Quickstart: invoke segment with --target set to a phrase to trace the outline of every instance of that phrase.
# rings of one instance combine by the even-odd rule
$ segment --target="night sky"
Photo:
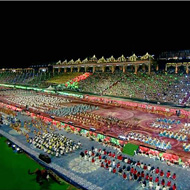
[[[189,14],[189,2],[98,2],[82,2],[0,2],[0,14],[1,18],[0,27],[0,44],[1,48],[0,53],[0,68],[17,67],[27,67],[31,65],[45,64],[61,61],[73,59],[75,60],[79,58],[83,59],[95,55],[99,58],[103,55],[106,59],[112,55],[116,58],[122,55],[129,56],[133,53],[137,55],[143,55],[147,52],[157,55],[161,52],[165,51],[176,50],[190,49]]]

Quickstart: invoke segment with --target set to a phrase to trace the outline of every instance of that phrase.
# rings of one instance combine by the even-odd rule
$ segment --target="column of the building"
[[[97,67],[93,66],[93,73],[95,73],[95,68]]]
[[[55,73],[55,68],[53,68],[53,77]]]
[[[112,73],[116,72],[115,71],[115,66],[112,66]]]
[[[127,72],[126,71],[126,67],[127,66],[123,65],[123,73]]]
[[[87,68],[89,67],[85,66],[85,72],[87,72]]]
[[[167,72],[167,63],[165,66],[165,72]]]
[[[104,74],[105,70],[105,66],[102,66],[102,71]]]
[[[156,71],[160,70],[159,69],[159,65],[157,63],[156,67]]]
[[[135,70],[134,74],[137,74],[138,66],[139,65],[135,65]]]
[[[178,65],[176,64],[175,71],[176,75],[178,72]]]
[[[64,71],[65,74],[67,72],[67,68],[65,66]]]
[[[187,62],[186,67],[186,74],[190,73],[189,72],[189,66]]]
[[[71,67],[71,72],[73,72],[73,67]]]
[[[58,68],[58,75],[60,73],[61,69],[62,68]]]
[[[80,66],[77,67],[78,72],[80,72]]]
[[[144,63],[142,66],[142,70],[145,71],[146,70],[145,65]]]
[[[152,73],[151,72],[151,63],[149,63],[148,66],[148,74]]]

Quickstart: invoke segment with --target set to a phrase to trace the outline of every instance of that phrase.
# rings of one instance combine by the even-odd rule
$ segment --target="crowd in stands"
[[[102,94],[102,92],[108,88],[116,82],[121,79],[121,73],[117,73],[117,72],[112,74],[110,73],[95,73],[87,78],[88,79],[79,82],[79,91],[85,92],[89,92],[97,94]]]
[[[170,131],[163,130],[165,131],[160,131],[159,135],[162,137],[174,138],[175,139],[179,141],[187,141],[188,139],[187,135],[181,133]]]
[[[189,92],[189,87],[190,83],[188,75],[178,74],[158,74],[152,73],[150,76],[140,72],[136,75],[132,73],[127,73],[127,74],[120,72],[116,72],[112,74],[110,73],[95,73],[89,77],[85,80],[79,83],[79,87],[80,91],[89,92],[100,94],[119,96],[149,100],[160,102],[166,102],[173,103],[178,105],[181,104]],[[190,103],[189,98],[185,104],[187,105]]]
[[[110,95],[125,96],[127,97],[143,99],[148,100],[153,100],[159,102],[168,102],[176,104],[181,104],[183,100],[186,96],[189,91],[189,79],[185,77],[185,75],[179,76],[181,75],[176,75],[152,74],[150,77],[145,74],[140,73],[139,75],[130,74],[128,75],[123,75],[122,80],[116,84],[113,88],[107,90],[105,94]]]
[[[28,140],[28,141],[31,145],[32,143],[34,147],[42,150],[46,153],[53,155],[54,155],[57,157],[58,157],[65,154],[74,152],[74,151],[79,149],[81,146],[80,140],[78,143],[76,143],[72,140],[64,136],[57,133],[53,133],[47,132],[49,133],[44,133],[40,135],[36,135],[33,139],[31,136]]]
[[[101,73],[96,72],[90,76],[86,79],[79,82],[79,91],[84,92],[89,92],[97,94],[101,94],[117,96],[121,96],[131,98],[135,98],[147,100],[151,100],[159,102],[166,102],[173,103],[178,105],[184,103],[183,101],[187,98],[185,101],[186,105],[190,105],[190,99],[186,97],[189,95],[189,87],[190,83],[188,75],[184,74],[170,74],[168,71],[168,74],[158,73],[151,73],[151,75],[147,75],[145,72],[140,72],[136,75],[131,72],[124,73],[116,70],[114,73],[107,73],[109,72]],[[4,72],[0,74],[0,79],[2,83],[17,84],[22,84],[26,85],[39,86],[45,81],[51,78],[52,74],[49,72],[39,72],[34,74],[31,70],[30,72],[16,73],[18,72]]]
[[[78,104],[80,105],[69,106],[71,107],[66,107],[58,109],[48,111],[49,114],[52,114],[60,117],[63,116],[72,115],[76,115],[78,113],[83,113],[87,111],[91,111],[99,109],[98,106],[94,106],[83,104]]]
[[[162,141],[154,137],[154,138],[150,136],[142,135],[144,134],[133,132],[129,132],[131,133],[128,133],[126,137],[128,138],[126,139],[130,139],[138,141],[149,144],[150,145],[155,146],[162,149],[166,150],[167,149],[171,149],[172,146],[171,145],[169,141],[168,142],[167,144],[166,142],[162,140]]]
[[[0,73],[0,77],[1,83],[18,84],[33,86],[38,86],[42,82],[45,80],[47,80],[51,77],[51,73],[49,72],[40,72],[34,73],[33,71],[23,72],[14,72],[8,71],[10,72],[6,72]]]
[[[120,151],[119,153],[114,152],[104,149],[98,149],[93,147],[89,150],[85,149],[87,150],[81,152],[80,155],[81,158],[103,168],[109,172],[120,176],[125,180],[135,181],[139,182],[142,186],[143,188],[148,187],[151,189],[156,188],[156,190],[160,190],[161,189],[165,190],[170,188],[172,190],[176,190],[177,188],[176,183],[175,181],[177,177],[176,173],[172,173],[168,170],[169,171],[165,171],[156,166],[155,166],[141,162],[140,160],[136,160],[122,155]]]

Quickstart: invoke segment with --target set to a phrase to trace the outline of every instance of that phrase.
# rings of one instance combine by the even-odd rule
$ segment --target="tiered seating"
[[[47,79],[46,83],[55,84],[64,84],[74,78],[78,76],[83,74],[84,73],[72,72],[74,73],[68,72],[66,73],[62,73],[58,75],[51,77],[48,81]]]
[[[180,75],[174,74],[153,74],[150,76],[143,73],[136,75],[132,73],[126,73],[119,72],[117,73],[95,73],[85,80],[79,83],[79,90],[85,92],[90,92],[100,94],[103,92],[103,94],[108,95],[120,96],[134,98],[157,101],[158,102],[168,102],[176,104],[182,104],[184,98],[186,98],[189,91],[189,87],[190,83],[188,75],[178,74]],[[190,103],[189,99],[185,101],[187,105]]]
[[[38,86],[38,88],[41,84],[42,83],[47,80],[51,77],[51,74],[49,73],[45,73],[42,72],[38,73],[33,76],[32,77],[30,80],[28,78],[27,85],[35,86]]]
[[[142,99],[158,101],[163,102],[169,102],[177,104],[183,103],[182,102],[185,97],[187,92],[188,92],[188,88],[189,80],[184,76],[186,75],[179,76],[181,75],[172,75],[156,74],[149,76],[145,74],[136,75],[132,74],[128,74],[130,75],[125,75],[123,76],[121,81],[116,84],[113,88],[109,89],[105,92],[105,94],[110,95],[127,96],[126,97],[138,98]]]
[[[121,79],[121,73],[112,73],[114,74],[106,73],[94,73],[94,74],[87,78],[86,80],[79,82],[79,90],[85,92],[90,92],[100,94],[115,83],[119,80]]]
[[[0,79],[1,83],[12,83],[14,79],[17,75],[16,73],[9,72],[5,72],[0,74]]]

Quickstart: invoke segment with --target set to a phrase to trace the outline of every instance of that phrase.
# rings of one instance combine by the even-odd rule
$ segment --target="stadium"
[[[6,148],[12,149],[17,154],[25,154],[46,170],[47,174],[44,179],[35,172],[29,172],[29,174],[36,174],[36,180],[39,184],[44,183],[42,179],[47,181],[51,178],[58,182],[63,181],[73,185],[70,189],[107,190],[138,190],[143,189],[166,190],[190,190],[190,184],[190,103],[189,78],[190,54],[189,50],[174,52],[164,52],[157,57],[148,53],[142,55],[122,55],[116,58],[112,56],[107,58],[103,56],[98,58],[94,55],[84,59],[58,61],[54,63],[39,65],[32,65],[26,68],[1,68],[0,73],[0,124],[1,143],[6,142]],[[28,169],[34,170],[36,166]]]

